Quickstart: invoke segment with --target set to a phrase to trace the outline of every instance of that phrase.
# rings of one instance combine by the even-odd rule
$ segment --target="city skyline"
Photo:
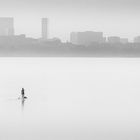
[[[90,56],[94,57],[98,56],[102,57],[106,56],[107,57],[140,57],[140,36],[138,36],[134,37],[133,42],[133,43],[129,42],[127,38],[121,38],[123,37],[112,35],[114,36],[105,36],[103,32],[90,31],[76,32],[71,32],[70,37],[70,41],[66,42],[64,42],[60,39],[57,37],[52,38],[48,37],[48,18],[41,18],[40,21],[40,27],[41,37],[37,38],[30,37],[25,34],[15,34],[15,27],[14,18],[12,17],[0,17],[0,56],[36,56],[34,57],[41,56],[46,56],[44,57],[53,56],[78,56],[88,57]]]
[[[105,34],[105,36],[110,36],[114,35],[123,37],[127,37],[131,41],[134,36],[138,36],[140,34],[138,29],[140,24],[139,13],[140,9],[139,8],[140,2],[136,0],[107,0],[106,1],[102,0],[75,0],[77,1],[69,0],[31,0],[8,0],[2,1],[0,0],[0,8],[1,10],[0,17],[4,16],[9,17],[14,17],[16,25],[16,34],[20,34],[22,33],[26,34],[31,37],[40,37],[41,33],[40,32],[40,22],[37,20],[42,17],[47,17],[51,20],[49,28],[50,32],[49,36],[52,37],[58,36],[64,41],[69,40],[69,35],[71,31],[84,31],[88,30],[93,31],[103,31]]]
[[[140,140],[139,126],[140,120],[140,113],[139,109],[140,101],[140,48],[140,0],[0,0],[0,64],[1,68],[0,77],[0,140]]]
[[[131,40],[125,36],[124,37],[118,36],[114,34],[111,36],[112,35],[106,36],[105,37],[105,33],[102,31],[99,32],[95,30],[91,30],[90,32],[90,30],[80,31],[71,31],[69,35],[69,39],[68,39],[64,41],[63,38],[62,40],[60,36],[50,36],[48,35],[52,33],[50,31],[48,25],[50,26],[52,24],[47,24],[49,23],[49,19],[46,17],[44,17],[39,19],[40,23],[39,26],[40,24],[40,36],[36,37],[32,36],[28,36],[28,34],[24,34],[27,36],[30,37],[38,39],[41,38],[44,40],[54,38],[59,38],[63,41],[62,42],[67,42],[67,41],[71,42],[71,34],[74,33],[84,33],[89,32],[100,33],[104,36],[104,40],[103,38],[104,42],[106,40],[107,42],[110,37],[113,38],[111,37],[115,38],[113,37],[118,38],[120,38],[120,42],[124,42],[124,43],[128,42],[132,42],[136,41],[136,40],[136,38],[138,38],[137,41],[138,40],[140,35],[134,36]],[[1,27],[2,26],[1,28],[4,28],[4,27],[3,23],[5,22],[7,24],[4,20],[6,19],[7,20],[8,18],[8,22],[9,22],[10,20],[11,25],[9,23],[8,24],[12,27],[9,28],[11,28],[10,31],[12,36],[12,34],[19,35],[23,34],[25,33],[19,33],[21,34],[14,33],[16,32],[16,28],[15,24],[16,26],[15,18],[13,17],[0,17],[1,20],[0,21],[2,23]],[[5,29],[3,29],[3,31],[1,30],[2,33],[5,30],[7,30],[7,28]],[[7,26],[6,24],[5,26]],[[90,40],[92,40],[91,38]]]

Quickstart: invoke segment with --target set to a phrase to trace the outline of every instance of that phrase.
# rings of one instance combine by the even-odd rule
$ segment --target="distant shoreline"
[[[140,43],[131,43],[125,44],[117,43],[113,44],[103,43],[101,44],[97,43],[93,43],[88,46],[79,45],[75,45],[70,43],[52,42],[48,42],[36,43],[30,42],[26,44],[27,43],[20,43],[22,42],[16,43],[18,42],[13,43],[13,44],[6,41],[2,44],[0,44],[0,57],[95,57],[108,58],[113,57],[132,58],[139,58],[140,56]]]
[[[63,57],[70,58],[74,57],[73,58],[75,57],[76,58],[82,58],[80,57],[87,58],[140,58],[140,55],[135,56],[131,55],[50,55],[52,54],[48,55],[43,55],[37,54],[39,55],[35,55],[31,54],[33,55],[25,54],[24,55],[22,54],[23,55],[17,54],[16,55],[10,54],[12,55],[8,54],[9,55],[0,54],[0,58],[4,58],[8,57],[6,58],[11,57],[16,57],[14,58],[19,57],[19,58],[22,57],[31,57],[36,58],[34,57],[39,58],[39,57],[42,58],[54,58],[52,57],[57,58],[65,58]]]

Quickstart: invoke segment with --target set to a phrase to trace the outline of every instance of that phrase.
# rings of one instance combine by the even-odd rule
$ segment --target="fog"
[[[105,0],[107,1],[99,0],[79,0],[75,1],[65,0],[52,0],[54,1],[46,0],[33,0],[35,1],[29,0],[22,1],[20,0],[7,0],[5,1],[0,1],[0,5],[1,11],[0,16],[3,17],[3,16],[8,17],[10,16],[15,18],[16,34],[20,34],[24,33],[31,37],[40,37],[41,33],[40,32],[40,19],[43,17],[48,17],[50,21],[49,30],[49,34],[50,38],[53,37],[58,37],[65,41],[69,40],[69,36],[70,32],[75,31],[83,31],[87,30],[102,31],[108,36],[117,35],[117,36],[128,37],[131,41],[134,36],[140,35],[138,30],[140,21],[139,18],[139,6],[140,4],[138,0],[127,0],[123,1],[117,0]]]

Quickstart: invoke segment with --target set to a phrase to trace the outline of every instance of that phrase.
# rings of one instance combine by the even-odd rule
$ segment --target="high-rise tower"
[[[48,18],[42,18],[42,38],[43,40],[47,40],[48,38]]]
[[[13,36],[14,34],[14,19],[11,17],[0,17],[0,36]]]

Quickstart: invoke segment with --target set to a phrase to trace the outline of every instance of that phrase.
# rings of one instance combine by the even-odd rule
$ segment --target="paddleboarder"
[[[21,93],[22,99],[24,99],[25,92],[23,91],[25,91],[24,88],[22,88]]]

